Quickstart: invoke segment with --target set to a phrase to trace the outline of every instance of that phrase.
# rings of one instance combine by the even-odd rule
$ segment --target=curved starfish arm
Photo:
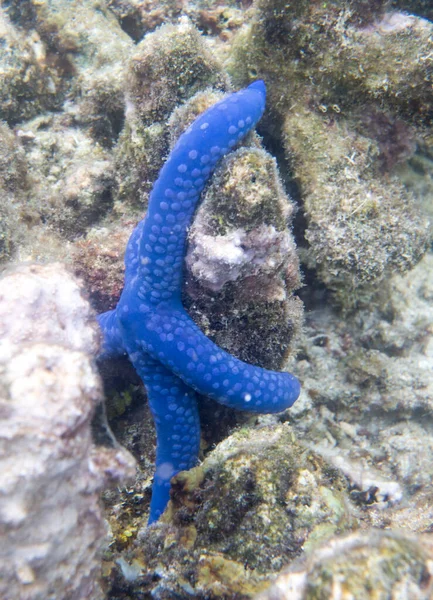
[[[138,266],[140,279],[140,297],[149,299],[155,305],[161,301],[173,298],[180,299],[182,280],[182,271],[187,230],[204,186],[222,157],[229,152],[253,129],[263,113],[265,105],[266,89],[263,81],[257,81],[245,89],[227,96],[200,115],[180,137],[163,167],[150,195],[149,204],[140,242],[139,256],[147,258]]]
[[[134,334],[142,340],[143,348],[177,375],[188,385],[200,393],[210,397],[225,405],[236,409],[262,413],[275,413],[280,412],[291,406],[299,396],[300,384],[296,377],[288,373],[271,371],[245,363],[227,353],[206,337],[185,311],[181,305],[174,306],[171,302],[169,306],[159,307],[157,311],[152,311],[135,329]]]
[[[126,247],[124,259],[125,271],[125,285],[134,277],[138,274],[139,265],[140,263],[139,254],[139,250],[145,219],[142,219],[133,230],[130,236]]]
[[[100,359],[117,358],[126,354],[126,350],[124,346],[116,314],[116,310],[111,310],[97,316],[97,320],[103,335],[103,341],[101,347],[101,351],[98,357]]]
[[[200,442],[200,425],[195,391],[186,386],[184,382],[157,361],[139,351],[130,353],[131,360],[136,370],[144,382],[148,395],[149,405],[155,422],[157,439],[156,460],[156,469],[152,489],[152,497],[150,507],[150,514],[148,524],[155,522],[164,511],[169,499],[171,478],[179,472],[193,467],[197,464]]]

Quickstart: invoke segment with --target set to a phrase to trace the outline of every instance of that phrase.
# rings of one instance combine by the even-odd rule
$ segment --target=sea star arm
[[[227,406],[240,410],[262,413],[275,413],[280,412],[291,406],[300,394],[300,383],[291,373],[269,371],[265,369],[245,363],[224,351],[204,335],[179,303],[161,303],[156,310],[141,313],[140,318],[133,318],[128,333],[132,339],[139,339],[144,350],[167,367],[187,384],[201,394],[208,396]]]
[[[181,136],[162,169],[150,195],[149,204],[139,243],[139,256],[146,260],[139,261],[140,297],[148,299],[154,304],[174,298],[180,301],[183,276],[183,266],[187,231],[202,191],[220,159],[232,149],[255,125],[262,115],[265,106],[266,90],[263,81],[257,81],[244,90],[231,94],[202,113]]]
[[[103,335],[103,339],[101,347],[101,351],[98,357],[100,359],[116,358],[127,354],[123,341],[117,317],[116,310],[111,310],[97,316],[97,320]]]
[[[129,238],[125,252],[124,262],[125,268],[125,283],[126,283],[138,275],[140,259],[139,251],[144,227],[145,219],[142,219],[134,229]]]
[[[200,439],[200,425],[197,404],[197,400],[195,392],[174,374],[157,361],[140,351],[130,351],[130,358],[135,368],[145,384],[148,396],[149,405],[155,422],[157,439],[156,460],[156,467],[152,490],[152,497],[150,507],[150,514],[148,524],[155,522],[163,512],[169,499],[171,478],[180,471],[189,469],[196,465],[199,451]]]

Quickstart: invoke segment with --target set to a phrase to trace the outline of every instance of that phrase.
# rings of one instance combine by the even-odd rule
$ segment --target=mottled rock
[[[221,90],[227,89],[228,80],[221,67],[207,47],[199,32],[185,17],[178,26],[166,25],[147,35],[137,47],[129,67],[127,95],[132,108],[146,125],[162,120],[169,115],[178,104],[186,100],[205,87],[211,86]]]
[[[74,113],[77,120],[88,126],[94,138],[107,146],[112,145],[117,137],[123,121],[123,106],[124,71],[123,65],[133,47],[133,42],[122,30],[116,18],[104,3],[95,4],[89,0],[47,1],[30,0],[24,4],[19,0],[11,0],[8,4],[8,12],[14,22],[24,34],[24,39],[36,39],[40,69],[42,73],[41,82],[50,77],[52,94],[58,104],[68,97],[67,110]],[[35,94],[38,89],[31,80],[29,94]],[[35,111],[24,117],[35,116]]]
[[[302,322],[302,303],[292,294],[300,285],[299,263],[293,238],[290,228],[294,205],[284,191],[275,160],[263,150],[255,147],[240,148],[225,159],[215,174],[205,194],[191,228],[186,263],[189,275],[185,289],[189,297],[186,303],[196,322],[221,345],[247,362],[256,362],[268,368],[279,369],[299,333]]]
[[[432,50],[432,22],[399,11],[389,11],[383,2],[366,3],[361,0],[348,4],[342,1],[331,5],[314,2],[287,3],[280,0],[257,0],[249,23],[239,32],[232,49],[230,71],[239,86],[263,76],[268,86],[268,112],[262,125],[277,147],[282,144],[285,148],[288,168],[299,193],[306,220],[307,264],[316,270],[323,283],[335,292],[343,305],[351,307],[360,302],[370,301],[382,282],[394,273],[410,270],[427,250],[431,238],[431,231],[418,203],[395,176],[395,166],[412,155],[416,147],[416,140],[424,137],[430,122],[424,117],[432,111],[432,97],[429,82],[433,73]]]
[[[46,266],[26,266],[4,275],[0,288],[0,409],[2,416],[0,423],[0,528],[3,533],[0,555],[0,594],[4,599],[43,600],[50,598],[103,599],[99,583],[100,567],[99,556],[107,532],[99,502],[99,491],[109,483],[117,483],[134,473],[134,460],[123,448],[99,448],[93,445],[90,426],[95,407],[101,400],[101,386],[92,358],[98,347],[98,336],[88,304],[82,297],[77,283],[59,263]]]
[[[402,598],[410,598],[414,600],[429,600],[433,593],[433,541],[431,535],[419,538],[388,532],[372,531],[367,533],[358,533],[338,539],[333,539],[298,563],[294,564],[287,572],[279,576],[270,589],[258,596],[256,600],[349,600],[355,598],[359,600],[367,600],[373,597],[379,599],[398,600]]]
[[[136,222],[129,219],[126,222],[122,220],[109,228],[93,228],[85,239],[79,239],[75,242],[72,254],[74,273],[84,280],[85,288],[89,293],[93,308],[99,313],[115,307],[122,291],[124,280],[124,264],[123,260],[127,242]]]
[[[140,203],[141,208],[163,163],[164,156],[168,153],[168,135],[167,120],[176,107],[190,98],[199,91],[210,86],[219,90],[228,90],[228,79],[221,66],[210,52],[198,30],[186,18],[176,25],[165,25],[150,33],[139,43],[128,64],[126,83],[126,122],[115,151],[116,165],[116,198],[129,203]],[[202,110],[210,106],[211,100]]]
[[[56,74],[52,73],[46,62],[46,54],[44,46],[37,32],[33,31],[30,36],[14,27],[7,15],[4,8],[0,7],[0,118],[5,120],[12,125],[22,120],[33,117],[42,110],[51,109],[59,106],[58,91],[56,85],[58,81]]]
[[[389,287],[383,287],[380,306],[366,308],[342,320],[341,313],[322,309],[309,313],[301,346],[302,360],[298,362],[297,374],[303,383],[303,394],[291,410],[292,425],[300,437],[351,481],[351,497],[364,508],[364,517],[371,525],[401,528],[421,532],[429,529],[433,518],[432,489],[433,470],[430,458],[433,447],[431,420],[433,404],[433,339],[432,282],[433,258],[430,252],[410,273],[392,278]]]
[[[416,264],[429,246],[431,235],[430,225],[415,197],[394,177],[381,175],[380,143],[350,130],[350,125],[341,121],[329,124],[321,117],[304,109],[293,109],[286,116],[283,128],[284,144],[303,196],[303,204],[307,225],[305,236],[309,244],[307,263],[316,269],[321,280],[333,291],[344,306],[351,306],[361,299],[366,300],[378,288],[378,283],[394,272],[407,271]]]
[[[22,135],[28,137],[27,148],[27,156],[32,187],[31,205],[43,223],[66,239],[74,239],[94,223],[102,219],[105,214],[112,206],[112,195],[111,188],[114,177],[111,157],[108,151],[95,142],[83,129],[74,127],[68,118],[49,115],[37,118],[29,122],[20,130]]]
[[[277,170],[276,161],[262,149],[244,148],[229,155],[216,172],[199,208],[189,235],[189,245],[186,261],[191,274],[198,279],[203,287],[215,292],[220,291],[226,283],[240,279],[264,277],[274,281],[274,289],[267,298],[285,298],[284,269],[291,268],[294,273],[288,287],[290,291],[299,286],[300,278],[294,240],[288,228],[294,211],[294,206],[285,193]],[[258,294],[266,292],[259,289],[256,279],[253,284]]]
[[[145,34],[151,32],[159,26],[171,22],[175,22],[176,18],[182,13],[183,6],[181,0],[110,0],[110,10],[116,15],[123,30],[136,42],[140,41]]]
[[[313,546],[336,533],[351,530],[357,523],[356,512],[345,497],[346,481],[313,452],[301,447],[288,424],[255,430],[239,430],[216,447],[197,468],[181,473],[174,478],[171,504],[159,523],[149,528],[142,528],[127,555],[128,564],[140,564],[140,570],[129,584],[133,593],[137,590],[162,597],[181,595],[188,588],[191,595],[212,600],[222,597],[251,598],[269,582],[273,574],[300,554],[305,548]],[[119,586],[126,572],[122,569],[123,575],[117,574]]]
[[[5,123],[0,122],[0,263],[12,257],[17,244],[24,233],[25,227],[19,220],[21,210],[24,204],[29,183],[27,175],[27,164],[24,150],[21,146],[17,137]]]

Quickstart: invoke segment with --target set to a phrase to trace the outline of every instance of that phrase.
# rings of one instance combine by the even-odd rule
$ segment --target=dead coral
[[[122,28],[134,41],[138,42],[143,38],[145,34],[154,30],[160,25],[175,21],[181,14],[183,8],[181,0],[108,0],[107,4],[112,12],[116,15]]]
[[[129,591],[170,596],[181,595],[186,588],[191,595],[212,600],[239,594],[243,598],[250,598],[263,589],[273,573],[301,553],[303,546],[328,539],[336,532],[350,531],[357,522],[345,497],[346,481],[313,453],[300,447],[287,424],[274,428],[263,428],[257,431],[240,430],[222,443],[209,455],[201,466],[179,475],[174,479],[172,502],[168,512],[156,526],[139,530],[136,543],[128,554],[128,561],[133,567]],[[116,586],[125,585],[120,571]],[[158,580],[151,580],[156,568],[158,572]]]
[[[183,20],[179,25],[164,25],[153,33],[147,35],[137,47],[129,63],[127,75],[126,98],[126,122],[115,151],[116,171],[116,199],[130,203],[138,203],[142,207],[163,163],[163,159],[168,150],[168,137],[167,121],[174,108],[203,88],[212,87],[225,90],[228,86],[228,80],[222,69],[207,48],[197,29],[187,20]]]
[[[223,90],[227,89],[227,77],[222,72],[221,68],[205,45],[199,33],[188,20],[184,20],[179,26],[167,25],[148,35],[138,46],[131,60],[129,71],[128,87],[127,91],[131,109],[135,111],[143,123],[147,125],[165,119],[179,103],[186,100],[204,87],[210,86]]]
[[[224,160],[209,186],[191,229],[186,263],[191,276],[187,281],[185,289],[190,298],[185,301],[190,312],[203,329],[230,352],[246,361],[258,363],[269,368],[278,369],[299,333],[302,321],[302,303],[291,294],[300,286],[299,264],[293,239],[289,228],[294,206],[284,192],[274,160],[263,150],[255,148],[242,148]]]
[[[109,229],[104,228],[93,229],[85,239],[79,239],[75,242],[73,250],[73,267],[76,274],[84,280],[88,292],[93,306],[98,313],[115,307],[122,291],[124,279],[124,267],[123,260],[126,245],[135,222],[130,221],[123,221]]]
[[[96,143],[81,129],[72,127],[68,118],[52,116],[44,116],[29,122],[23,129],[23,133],[28,136],[27,155],[29,166],[29,175],[32,181],[32,193],[31,204],[45,224],[54,228],[65,238],[72,239],[84,231],[86,227],[102,218],[112,204],[111,188],[113,180],[111,157],[106,150]]]
[[[24,215],[24,206],[29,183],[27,172],[27,164],[25,154],[16,135],[10,130],[6,124],[0,122],[0,262],[12,257],[18,242],[25,232],[25,225],[19,221]]]
[[[75,0],[62,4],[29,0],[23,8],[23,2],[12,0],[8,4],[8,11],[19,28],[27,33],[24,37],[37,40],[37,56],[45,77],[40,76],[39,87],[48,76],[51,94],[57,103],[68,97],[68,110],[74,113],[78,122],[87,126],[95,139],[107,146],[111,146],[117,138],[122,122],[124,103],[123,97],[124,81],[124,71],[123,66],[133,46],[133,42],[122,30],[112,12],[100,2],[97,8],[92,3]],[[36,94],[38,88],[30,81],[32,87],[29,91],[32,95]],[[25,117],[35,115],[40,109]]]
[[[174,24],[180,16],[187,15],[195,26],[206,35],[217,35],[222,40],[226,41],[232,37],[235,31],[242,26],[244,19],[244,11],[251,4],[250,0],[244,0],[240,3],[236,0],[228,0],[216,3],[208,0],[200,0],[194,3],[185,3],[179,0],[109,0],[108,5],[117,17],[122,28],[134,41],[138,42],[148,33],[153,31],[160,25],[170,23]]]
[[[47,63],[45,49],[37,32],[33,31],[30,36],[18,31],[11,23],[4,9],[0,7],[0,76],[0,117],[12,125],[18,122],[32,117],[44,110],[58,108],[60,101],[57,88],[59,82]]]
[[[395,177],[382,177],[380,160],[381,152],[380,145],[354,132],[347,123],[325,119],[306,110],[295,109],[286,116],[283,130],[284,142],[303,196],[308,225],[305,236],[310,245],[309,254],[310,264],[316,268],[321,278],[345,306],[354,305],[363,294],[368,299],[377,283],[392,272],[406,271],[414,266],[428,247],[430,239],[429,223],[417,206],[415,199]]]
[[[103,594],[99,584],[100,570],[99,553],[106,537],[106,527],[99,503],[99,491],[108,484],[116,483],[134,474],[134,462],[129,454],[119,447],[112,449],[94,447],[91,437],[91,420],[96,406],[102,399],[101,385],[93,363],[93,356],[97,352],[98,336],[88,304],[82,298],[77,284],[59,263],[48,266],[28,266],[4,276],[0,288],[0,403],[2,415],[0,426],[0,522],[4,538],[0,553],[0,593],[3,598],[22,598],[28,600],[44,600],[49,597],[103,599]]]
[[[433,404],[433,381],[432,377],[433,351],[432,277],[433,257],[429,252],[411,272],[391,279],[374,303],[343,319],[340,311],[332,311],[322,299],[323,306],[306,315],[305,335],[300,344],[301,359],[297,374],[303,383],[304,393],[290,411],[292,425],[301,439],[307,440],[311,448],[344,473],[352,483],[352,495],[364,509],[364,520],[373,526],[403,529],[420,532],[428,530],[433,519],[432,488],[433,471],[430,458],[433,447],[431,419]]]

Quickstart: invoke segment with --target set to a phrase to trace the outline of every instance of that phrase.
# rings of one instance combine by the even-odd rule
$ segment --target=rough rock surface
[[[229,351],[248,362],[255,362],[270,369],[279,369],[299,336],[302,323],[303,305],[293,293],[301,284],[298,258],[290,224],[296,207],[284,191],[275,160],[261,148],[253,147],[259,143],[253,137],[253,143],[236,151],[225,160],[214,175],[198,210],[189,234],[189,242],[186,260],[187,273],[185,291],[188,296],[186,304],[195,321]],[[242,331],[238,323],[243,322]],[[224,321],[224,327],[217,326]]]
[[[160,522],[151,527],[142,527],[136,534],[136,544],[123,554],[124,562],[112,567],[111,577],[119,591],[124,589],[124,578],[128,579],[129,591],[133,596],[139,592],[162,598],[179,597],[187,590],[194,597],[212,600],[235,597],[250,598],[258,591],[269,585],[272,575],[308,548],[336,533],[348,531],[358,526],[357,510],[346,497],[347,480],[313,452],[303,447],[294,436],[290,424],[253,429],[240,430],[221,443],[200,466],[176,476],[173,481],[172,502]]]
[[[205,332],[248,360],[279,367],[282,357],[297,343],[300,352],[290,365],[302,381],[303,393],[290,412],[278,417],[241,418],[202,398],[203,468],[195,484],[188,476],[179,484],[172,519],[149,532],[144,529],[153,471],[154,427],[140,383],[126,363],[104,365],[104,381],[117,435],[140,461],[141,470],[133,486],[103,492],[113,536],[104,565],[109,593],[118,600],[141,597],[149,589],[161,600],[175,588],[180,596],[252,598],[288,560],[303,552],[302,539],[307,535],[314,597],[329,597],[329,581],[320,574],[332,573],[337,584],[350,567],[342,557],[325,561],[319,545],[338,547],[339,526],[407,530],[418,538],[394,543],[394,536],[356,533],[358,551],[348,552],[352,581],[371,582],[388,598],[398,583],[393,564],[405,572],[415,598],[429,588],[431,576],[424,552],[433,520],[432,338],[433,262],[430,253],[413,270],[396,277],[393,273],[411,268],[428,246],[429,234],[422,210],[432,216],[432,23],[428,0],[338,0],[334,2],[269,0],[200,0],[187,4],[177,0],[6,0],[0,9],[1,117],[7,123],[0,126],[0,259],[74,261],[94,305],[101,312],[115,305],[122,285],[122,256],[128,234],[143,215],[148,192],[175,138],[195,116],[230,88],[228,69],[235,89],[263,76],[268,88],[267,110],[259,128],[265,148],[276,157],[285,188],[298,205],[293,227],[305,264],[305,287],[299,291],[308,308],[303,338],[294,337],[283,309],[299,275],[297,259],[286,268],[288,231],[283,219],[261,221],[262,209],[278,205],[279,192],[267,197],[270,169],[257,185],[243,161],[219,172],[204,201],[216,200],[199,224],[209,227],[194,256],[198,278],[189,274],[185,290],[190,309]],[[88,452],[87,422],[99,391],[86,355],[57,341],[67,331],[75,339],[74,328],[52,327],[55,302],[47,299],[50,314],[42,313],[50,343],[24,340],[18,355],[10,344],[1,367],[2,414],[9,415],[11,389],[21,391],[37,378],[46,399],[66,400],[56,422],[47,424],[31,404],[23,415],[31,439],[58,440],[45,434],[66,422],[65,452]],[[91,527],[83,531],[82,543],[45,528],[68,557],[49,599],[61,597],[67,576],[80,595],[85,586],[78,573],[98,573]],[[94,533],[101,531],[94,479],[87,471],[84,457],[81,471],[59,471],[59,459],[52,466],[67,505],[81,489],[95,518]],[[37,549],[53,560],[44,571],[35,559],[16,568],[26,586],[7,573],[15,600],[19,584],[31,596],[56,560],[38,540]],[[3,321],[21,337],[27,318],[11,320],[19,309],[33,321],[38,302],[25,311],[10,289],[11,305]],[[39,524],[28,517],[10,545],[14,553],[20,536],[39,535]],[[261,249],[273,242],[263,268],[274,267],[270,286],[267,271],[257,277],[253,261],[262,261]],[[249,438],[250,455],[230,456],[230,447],[241,445],[240,433]],[[290,435],[280,436],[286,447],[269,444],[285,420],[290,420]],[[370,565],[379,579],[369,578],[361,555],[367,543],[372,548]],[[67,429],[74,408],[83,412],[78,429]],[[355,311],[343,315],[329,289]],[[210,264],[215,290],[200,284]],[[260,144],[256,136],[243,156],[255,157]],[[292,545],[284,548],[278,530],[282,523]],[[202,477],[213,456],[220,455],[220,463]],[[287,464],[293,483],[283,470],[280,483],[272,478]],[[23,434],[23,465],[27,458],[28,438]],[[33,470],[23,480],[37,486]],[[292,459],[305,469],[302,481]],[[252,165],[259,172],[272,159]],[[92,333],[85,346],[94,353]],[[9,385],[9,371],[20,375]],[[271,552],[260,556],[260,544]],[[243,422],[243,431],[229,435]],[[62,312],[60,323],[71,323]],[[77,295],[70,296],[81,311]],[[259,300],[274,297],[272,305]]]
[[[304,256],[326,286],[335,291],[340,303],[347,307],[368,301],[384,279],[396,272],[406,272],[416,264],[429,246],[431,231],[418,199],[404,187],[395,175],[395,166],[414,154],[417,140],[422,140],[428,132],[432,107],[430,80],[433,72],[432,43],[433,24],[427,20],[398,11],[388,11],[385,2],[337,2],[332,5],[310,2],[287,3],[280,0],[257,0],[251,18],[235,39],[230,60],[230,71],[238,85],[243,85],[260,75],[269,84],[268,121],[262,125],[277,146],[284,146],[291,183],[297,186],[304,213],[305,249]]]
[[[91,420],[96,406],[101,400],[101,384],[91,358],[98,349],[98,336],[88,304],[82,297],[77,283],[59,263],[46,266],[25,266],[4,275],[0,288],[0,496],[0,530],[3,538],[0,547],[0,596],[6,600],[88,599],[95,600],[103,597],[99,584],[100,569],[99,556],[107,531],[99,503],[99,492],[106,484],[119,482],[134,473],[134,461],[128,453],[119,447],[111,449],[93,446],[91,432]]]
[[[427,536],[421,539],[388,532],[371,531],[367,533],[356,533],[349,536],[334,540],[318,549],[315,553],[293,565],[286,573],[280,575],[270,589],[258,596],[256,600],[306,600],[318,598],[325,600],[349,600],[353,598],[360,600],[372,598],[395,600],[406,598],[416,600],[429,600],[433,593],[433,543]]]

